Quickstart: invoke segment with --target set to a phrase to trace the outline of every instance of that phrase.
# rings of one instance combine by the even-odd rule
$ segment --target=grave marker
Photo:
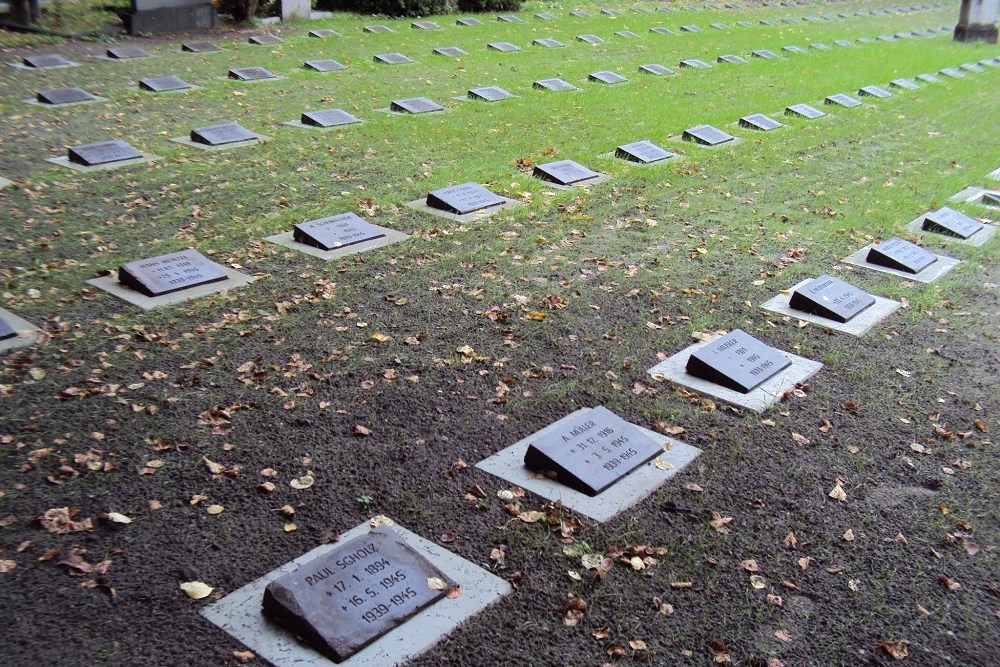
[[[719,22],[714,22],[710,24],[713,28],[721,30],[729,30],[729,28],[726,24]]]
[[[963,70],[975,73],[982,73],[986,71],[982,66],[977,63],[965,63],[960,66]]]
[[[580,18],[589,18],[592,16],[588,12],[580,10],[576,10],[569,12],[569,16]]]
[[[517,16],[513,15],[500,15],[496,18],[499,22],[510,23],[524,23],[523,19]]]
[[[738,64],[746,64],[749,62],[740,56],[729,54],[718,56],[717,62],[723,63]]]
[[[617,84],[627,82],[627,78],[615,72],[609,71],[598,71],[588,75],[588,79],[591,81],[607,84]]]
[[[513,94],[498,86],[490,86],[470,89],[467,94],[470,99],[489,102],[493,102],[514,97]]]
[[[0,317],[0,341],[1,341],[16,337],[18,335],[18,331],[12,326],[2,317]]]
[[[644,164],[648,164],[670,159],[676,157],[675,153],[666,150],[648,140],[641,140],[616,147],[615,157],[633,162]]]
[[[710,64],[699,59],[685,59],[680,61],[679,66],[697,69],[705,69],[712,68]]]
[[[427,195],[426,204],[432,208],[460,215],[471,213],[485,209],[503,205],[506,200],[502,197],[473,182],[439,189],[432,191]]]
[[[452,580],[406,543],[390,527],[382,525],[365,535],[352,539],[290,573],[280,577],[266,586],[262,602],[263,612],[304,640],[315,649],[335,662],[341,662],[445,596],[445,590],[430,589],[428,579],[439,579],[447,589],[455,585]]]
[[[592,34],[583,34],[576,37],[577,41],[581,41],[590,44],[594,45],[603,43],[604,40]]]
[[[619,17],[623,16],[623,13],[615,9],[611,9],[605,8],[607,9],[602,9],[600,13],[606,15],[613,17]]]
[[[673,70],[662,65],[653,63],[655,64],[647,64],[639,66],[639,70],[645,73],[656,75],[671,75],[676,73]]]
[[[415,29],[424,30],[440,30],[441,26],[435,22],[429,21],[417,21],[412,23],[411,24],[411,28]]]
[[[963,239],[967,239],[980,232],[985,226],[972,218],[948,207],[944,207],[934,212],[924,215],[921,225],[923,230]]]
[[[824,104],[829,105],[835,105],[847,108],[851,108],[859,106],[862,104],[860,101],[845,94],[839,93],[828,96],[824,99]]]
[[[875,303],[875,298],[861,290],[839,279],[827,275],[823,275],[792,291],[789,303],[791,308],[841,323],[847,322]]]
[[[823,43],[810,43],[809,47],[816,50],[825,51],[830,51],[831,49],[829,46]]]
[[[137,150],[122,140],[111,140],[75,146],[68,149],[68,161],[85,166],[99,166],[129,160],[144,158],[143,153]]]
[[[277,75],[263,67],[246,67],[244,68],[234,68],[229,70],[228,74],[228,78],[243,81],[258,81],[272,79],[278,79]]]
[[[236,122],[229,122],[192,129],[190,133],[190,140],[196,143],[211,146],[217,146],[260,139],[257,135]]]
[[[65,88],[41,90],[37,92],[36,97],[37,101],[44,104],[54,105],[58,105],[97,100],[95,96],[79,87],[68,87]]]
[[[722,144],[734,140],[734,137],[723,131],[710,125],[705,124],[693,127],[684,131],[681,138],[688,141],[693,141],[699,145],[714,146]]]
[[[214,43],[205,41],[200,41],[198,42],[186,42],[181,44],[181,51],[193,53],[203,53],[218,52],[222,50],[219,46]]]
[[[766,115],[757,113],[745,116],[739,120],[739,125],[744,128],[765,131],[770,131],[782,127],[782,123]]]
[[[535,18],[542,20],[555,20],[556,16],[548,12],[542,12],[534,14]]]
[[[436,48],[432,51],[438,55],[453,57],[458,57],[468,55],[468,53],[459,47],[450,46],[452,47],[444,47]]]
[[[249,37],[248,42],[253,45],[273,45],[283,43],[284,40],[275,35],[266,34],[264,35],[258,35]]]
[[[836,39],[833,43],[838,46],[843,47],[849,47],[853,46],[852,42],[848,40],[840,39]]]
[[[305,62],[303,66],[304,68],[323,73],[346,69],[346,66],[336,60],[330,59],[323,59],[319,60],[310,60]]]
[[[337,37],[341,36],[340,33],[330,29],[313,29],[308,32],[308,36],[311,38],[326,39],[332,37]]]
[[[859,96],[870,96],[878,98],[887,98],[892,96],[892,93],[878,86],[872,85],[862,87],[858,91]]]
[[[555,92],[572,91],[577,91],[579,88],[559,78],[551,78],[535,81],[532,86],[534,89],[547,90]]]
[[[416,61],[398,52],[393,53],[376,54],[374,57],[374,62],[391,65],[412,63]]]
[[[477,19],[473,18],[463,18],[456,21],[456,25],[466,27],[481,26],[484,24]]]
[[[111,59],[119,60],[143,58],[151,56],[146,50],[140,47],[130,46],[114,47],[106,49],[106,56]]]
[[[492,42],[487,44],[488,49],[507,53],[508,52],[517,52],[521,50],[519,47],[509,42]]]
[[[923,82],[930,83],[939,83],[942,81],[935,76],[931,74],[923,73],[925,74],[918,74],[915,78]]]
[[[227,280],[228,276],[215,264],[195,250],[186,250],[138,260],[121,265],[118,270],[118,282],[148,297],[156,297],[206,284]]]
[[[171,75],[166,76],[152,77],[139,80],[138,87],[142,90],[150,92],[164,92],[191,89],[193,86],[177,76]]]
[[[751,27],[754,25],[750,21],[742,20],[738,21],[736,25],[740,26],[741,27]]]
[[[623,30],[621,31],[616,31],[615,35],[625,38],[633,39],[640,38],[640,35],[634,32],[627,30]]]
[[[901,78],[890,81],[889,86],[895,88],[907,90],[916,90],[920,88],[920,86],[906,79]]]
[[[36,55],[23,56],[22,61],[23,65],[27,67],[37,69],[61,67],[68,67],[77,63],[66,60],[62,55],[56,54],[42,54]]]
[[[674,35],[675,33],[671,30],[667,28],[663,27],[650,27],[650,32],[663,35]]]
[[[937,261],[937,255],[917,245],[899,238],[891,238],[871,247],[866,258],[866,262],[916,275]]]
[[[385,237],[384,231],[352,213],[346,213],[309,221],[293,225],[293,239],[302,244],[328,251],[357,244]]]
[[[602,406],[599,406],[531,442],[524,455],[524,466],[532,470],[555,473],[555,480],[590,497],[597,495],[664,451],[662,446],[630,424]]]
[[[799,54],[806,54],[807,51],[796,45],[790,45],[782,47],[782,51],[790,53]]]
[[[692,33],[702,32],[703,30],[699,27],[695,25],[683,25],[680,27],[680,31]]]
[[[874,41],[872,38],[866,37],[859,37],[858,39],[857,37],[857,42],[861,44],[870,44]]]
[[[755,50],[751,52],[752,57],[755,57],[763,59],[777,59],[780,57],[771,50],[762,49],[760,50]]]
[[[301,115],[300,122],[304,125],[326,128],[363,122],[360,119],[341,109],[333,109],[304,112]]]
[[[393,101],[390,106],[390,110],[394,112],[401,113],[415,114],[444,111],[444,107],[437,103],[425,97],[413,97]]]
[[[779,27],[779,24],[775,21],[771,19],[764,19],[759,22],[763,25],[773,27]]]
[[[792,364],[780,351],[767,345],[740,329],[736,329],[725,335],[718,338],[692,354],[686,364],[686,371],[692,375],[744,394],[748,393],[768,379]]]
[[[563,43],[551,38],[541,38],[533,40],[533,45],[542,46],[548,48],[560,48],[565,46]]]
[[[396,32],[384,25],[371,25],[369,26],[364,26],[363,31],[370,33],[378,33],[383,34]]]
[[[534,175],[546,181],[566,186],[576,184],[597,178],[601,175],[572,160],[563,160],[534,166]]]

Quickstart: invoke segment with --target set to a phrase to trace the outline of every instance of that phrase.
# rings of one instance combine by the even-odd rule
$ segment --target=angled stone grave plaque
[[[687,372],[696,377],[746,395],[770,378],[791,365],[790,360],[785,355],[739,329],[736,329],[712,341],[706,346],[691,354],[685,366]]]
[[[402,53],[394,52],[392,53],[376,54],[373,59],[376,63],[388,64],[392,65],[413,63],[415,61]]]
[[[275,79],[280,78],[276,74],[262,67],[244,67],[242,68],[233,68],[229,70],[228,75],[229,79],[237,80],[247,82]]]
[[[541,20],[552,20],[556,19],[556,16],[548,12],[535,13],[534,17]]]
[[[192,53],[209,53],[222,51],[222,49],[215,43],[204,41],[197,42],[185,42],[181,44],[182,51]]]
[[[889,82],[889,86],[893,88],[901,89],[906,90],[916,90],[920,88],[920,86],[907,79],[899,78],[900,79],[895,79]]]
[[[915,33],[909,32],[897,32],[894,36],[899,39],[910,39],[916,37]]]
[[[847,95],[842,93],[839,93],[828,96],[824,99],[824,104],[829,105],[834,105],[849,108],[857,107],[863,105],[860,101]]]
[[[842,39],[838,39],[833,42],[836,46],[845,47],[852,47],[853,45],[851,41]]]
[[[79,87],[64,88],[41,90],[37,92],[36,97],[37,101],[43,104],[52,105],[58,105],[71,104],[83,102],[94,101],[98,99],[97,97]]]
[[[830,51],[831,49],[829,46],[823,43],[810,43],[809,48],[822,51]]]
[[[212,262],[195,250],[185,250],[126,263],[118,268],[118,281],[123,285],[148,297],[161,296],[211,283],[227,280],[229,276],[218,265]]]
[[[960,66],[961,69],[971,72],[976,73],[982,73],[986,71],[984,67],[983,67],[977,63],[965,63]]]
[[[918,74],[915,78],[920,81],[927,83],[940,83],[941,79],[932,74],[922,73],[924,74]]]
[[[708,63],[699,59],[684,59],[679,62],[679,67],[685,68],[702,69],[708,69],[712,66]]]
[[[763,25],[771,27],[778,27],[779,23],[771,19],[764,19],[759,22]]]
[[[892,238],[871,246],[865,259],[870,263],[915,275],[920,273],[932,265],[938,260],[938,256],[925,248],[899,238]]]
[[[6,320],[0,312],[0,341],[4,341],[16,337],[18,334],[17,330],[9,323]]]
[[[509,42],[491,42],[487,44],[488,49],[507,53],[508,52],[517,52],[521,50],[520,47]]]
[[[680,26],[680,30],[683,32],[695,33],[704,31],[701,28],[695,25],[689,25],[684,25]]]
[[[622,145],[617,147],[615,153],[615,157],[629,161],[644,164],[649,164],[666,160],[677,157],[676,153],[667,150],[659,146],[648,140],[642,140]]]
[[[592,34],[582,34],[576,36],[576,40],[579,41],[594,45],[603,43],[604,40]]]
[[[875,298],[854,286],[828,275],[823,275],[795,288],[791,293],[789,305],[792,309],[798,310],[837,322],[846,323],[856,317],[863,311],[875,304]]]
[[[656,11],[667,13],[671,13],[677,10],[673,7],[668,5],[661,5],[656,8]]]
[[[68,149],[68,160],[73,163],[89,167],[105,165],[120,162],[141,159],[145,157],[143,153],[135,149],[125,142],[120,140],[111,140],[75,146]]]
[[[565,46],[565,44],[554,39],[548,38],[541,38],[533,40],[532,44],[548,48],[560,48]]]
[[[675,71],[660,64],[651,63],[651,64],[640,65],[639,69],[641,72],[653,75],[670,75],[675,74]]]
[[[459,57],[469,54],[461,48],[452,46],[453,47],[440,47],[433,50],[434,54],[451,57]]]
[[[500,15],[496,18],[499,22],[510,23],[524,23],[523,19],[517,16],[513,15]]]
[[[684,131],[682,135],[682,139],[688,141],[692,141],[700,145],[709,146],[717,146],[734,140],[734,137],[723,131],[708,124],[693,127]]]
[[[793,25],[797,25],[800,23],[798,19],[787,17],[782,19],[782,22],[786,24]]]
[[[546,90],[555,92],[570,91],[577,91],[579,88],[559,78],[536,80],[532,85],[533,89]]]
[[[468,17],[470,18],[463,18],[456,21],[456,25],[464,27],[482,26],[484,24],[479,20],[474,18]]]
[[[398,113],[413,114],[417,114],[433,112],[439,112],[444,110],[443,106],[425,97],[412,97],[392,101],[390,107],[390,111]]]
[[[1000,67],[1000,62],[995,58],[985,58],[978,61],[980,65],[991,67]]]
[[[562,160],[534,166],[534,176],[557,185],[568,186],[595,180],[602,175],[572,160]]]
[[[600,13],[608,16],[615,17],[620,17],[624,14],[620,11],[615,9],[605,8],[606,9],[601,9]]]
[[[721,63],[740,64],[746,64],[749,62],[742,57],[735,55],[730,54],[726,54],[718,57],[717,62]]]
[[[308,32],[308,36],[311,38],[325,39],[333,37],[341,37],[340,33],[330,29],[313,29]]]
[[[591,18],[591,14],[585,11],[579,10],[576,10],[569,12],[569,16],[577,18]]]
[[[759,114],[752,114],[742,117],[739,121],[739,126],[744,128],[764,131],[768,131],[783,127],[782,123],[766,115],[757,113]]]
[[[293,238],[296,242],[323,250],[329,251],[385,237],[384,229],[371,224],[353,213],[346,213],[296,224],[293,228]]]
[[[146,50],[140,47],[132,46],[123,46],[121,47],[111,47],[106,50],[106,54],[107,58],[115,60],[120,60],[144,58],[151,56]]]
[[[642,7],[632,7],[631,10],[632,12],[637,13],[643,14],[648,13],[648,10]]]
[[[262,35],[257,35],[249,37],[248,42],[253,45],[274,45],[283,43],[284,40],[275,35],[267,34]]]
[[[421,30],[440,30],[442,26],[432,21],[417,21],[412,23],[411,24],[411,28]]]
[[[507,200],[475,182],[469,182],[464,184],[438,189],[427,194],[426,203],[428,207],[459,215],[463,215],[503,205]]]
[[[983,205],[992,208],[1000,208],[1000,191],[984,191],[974,200]]]
[[[671,30],[667,28],[663,27],[652,27],[649,31],[656,34],[665,35],[674,35],[675,33]]]
[[[303,68],[322,73],[345,70],[346,66],[336,60],[330,59],[321,59],[317,60],[304,61]]]
[[[166,92],[173,91],[188,90],[194,88],[191,84],[176,76],[171,75],[166,76],[152,77],[139,80],[138,86],[141,90],[149,92]]]
[[[467,94],[469,99],[489,102],[493,102],[515,97],[513,94],[498,86],[489,86],[470,89]]]
[[[591,497],[596,496],[650,460],[663,453],[662,445],[646,435],[637,427],[627,422],[600,405],[575,419],[563,423],[559,428],[533,440],[525,452],[524,465],[530,470],[540,472],[566,486]]]
[[[260,136],[235,122],[228,122],[219,124],[191,129],[189,141],[199,144],[209,146],[219,146],[260,140]]]
[[[777,54],[770,50],[762,49],[760,50],[755,50],[751,52],[752,57],[764,59],[776,59],[780,58]]]
[[[871,38],[867,37],[859,37],[856,41],[861,44],[870,44],[874,42],[875,41]]]
[[[33,69],[41,69],[65,67],[69,67],[77,65],[78,63],[65,59],[61,54],[42,54],[40,55],[31,55],[22,57],[22,63],[23,67]]]
[[[265,587],[261,612],[303,639],[307,644],[335,662],[343,661],[429,606],[445,598],[445,590],[456,586],[455,582],[404,541],[388,526],[379,526],[366,535],[349,540],[323,555],[276,579]],[[445,583],[441,589],[431,588],[427,581],[433,578]]]
[[[789,53],[800,54],[806,54],[807,52],[806,50],[796,45],[790,45],[782,47],[782,51]]]
[[[633,39],[640,38],[640,35],[634,32],[627,30],[620,31],[616,31],[615,34],[616,35],[623,38]]]
[[[892,96],[892,93],[878,86],[872,85],[861,87],[858,91],[858,96],[869,96],[879,98],[887,98]]]
[[[922,216],[921,223],[921,230],[968,240],[975,235],[982,233],[986,226],[972,218],[948,207],[943,207],[938,210]]]
[[[40,329],[23,318],[6,309],[0,308],[0,352],[5,352],[12,349],[29,346],[38,341],[42,334]]]
[[[394,31],[388,27],[384,25],[372,25],[368,26],[364,26],[363,31],[370,33],[393,33]]]
[[[720,30],[729,30],[729,27],[724,23],[718,22],[714,22],[709,25],[714,28]]]
[[[300,124],[312,127],[327,128],[363,122],[360,119],[342,109],[332,109],[303,112],[300,119]]]
[[[627,78],[615,72],[609,71],[599,71],[588,74],[588,80],[595,82],[606,84],[617,84],[627,82]]]
[[[896,36],[889,34],[882,34],[876,37],[877,41],[888,42],[892,42],[896,41]]]
[[[752,27],[754,24],[749,21],[743,20],[736,22],[736,26],[737,25],[741,27]]]

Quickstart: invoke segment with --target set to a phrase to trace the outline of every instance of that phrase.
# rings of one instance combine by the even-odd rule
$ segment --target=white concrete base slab
[[[395,116],[408,116],[413,117],[430,116],[434,116],[441,113],[449,111],[453,107],[447,107],[447,106],[440,110],[431,111],[416,113],[412,113],[404,111],[396,111],[389,107],[376,108],[375,111],[381,112]]]
[[[582,408],[476,464],[476,467],[551,501],[561,501],[564,506],[577,513],[601,523],[606,522],[641,502],[701,454],[702,450],[641,427],[641,431],[664,446],[664,451],[659,457],[640,467],[595,497],[589,496],[527,469],[524,464],[524,456],[531,442],[558,428],[563,424],[592,409]]]
[[[701,144],[695,141],[683,139],[681,134],[669,137],[665,141],[675,142],[684,145],[706,150],[719,150],[734,146],[743,143],[744,139],[734,136],[732,140],[713,146]]]
[[[35,98],[26,98],[21,100],[22,102],[44,108],[61,108],[70,107],[108,101],[108,98],[99,96],[95,96],[94,99],[75,102],[71,102],[60,104],[48,104],[40,102]]]
[[[869,244],[841,260],[847,264],[889,274],[922,283],[930,283],[949,272],[954,266],[958,264],[961,260],[941,255],[936,255],[938,260],[917,274],[913,274],[900,270],[871,263],[866,260],[869,252],[875,244]]]
[[[802,320],[830,330],[838,331],[860,337],[867,333],[885,318],[891,315],[902,306],[899,302],[873,295],[875,302],[845,323],[839,322],[800,311],[789,306],[791,293],[810,282],[809,278],[794,285],[787,293],[780,293],[762,304],[761,308],[772,312]]]
[[[353,122],[327,127],[307,125],[298,120],[291,120],[280,123],[283,125],[303,129],[324,132],[328,132],[336,130],[342,130],[346,128],[363,124],[366,121]]]
[[[980,198],[985,194],[990,194],[1000,199],[1000,190],[984,188],[979,186],[970,186],[950,197],[949,201],[968,203],[972,203],[995,210],[1000,210],[1000,205],[996,205],[985,203]]]
[[[228,275],[229,280],[205,284],[165,295],[154,297],[147,296],[120,283],[115,276],[105,276],[89,280],[88,283],[125,301],[146,310],[164,306],[177,304],[201,297],[243,287],[257,279],[227,266],[213,263],[216,267]]]
[[[579,188],[583,188],[603,183],[611,179],[613,177],[609,174],[600,173],[597,177],[569,185],[563,185],[551,182],[540,178],[534,177],[546,188],[569,191]]]
[[[404,205],[409,208],[425,213],[461,223],[467,223],[474,222],[488,218],[504,210],[520,205],[521,202],[513,199],[503,198],[504,202],[500,205],[461,215],[440,210],[426,205],[426,198],[408,201]]]
[[[17,348],[29,346],[37,342],[43,334],[42,330],[37,327],[26,320],[5,309],[0,308],[0,318],[18,332],[17,336],[4,340],[0,340],[0,353]]]
[[[213,77],[217,80],[238,84],[258,84],[272,82],[287,79],[287,76],[279,75],[269,78],[248,80],[236,79],[226,76]]]
[[[398,525],[393,528],[404,541],[457,583],[462,591],[456,599],[443,598],[384,635],[354,655],[338,664],[344,667],[386,667],[399,664],[429,650],[445,636],[498,600],[512,592],[510,584],[472,563]],[[295,570],[298,566],[336,548],[337,543],[320,546],[237,590],[201,610],[203,616],[241,642],[258,656],[278,667],[332,667],[335,663],[296,639],[294,635],[266,618],[261,610],[264,589],[273,580]],[[370,531],[371,522],[366,522],[342,534],[340,544]]]
[[[266,237],[262,240],[278,245],[327,261],[346,256],[357,254],[384,247],[403,241],[409,238],[407,234],[379,226],[372,225],[385,234],[383,237],[327,251],[319,248],[300,243],[294,240],[294,236],[292,231]]]
[[[665,165],[669,165],[678,163],[684,160],[685,156],[679,153],[675,153],[672,157],[667,158],[658,161],[646,163],[629,160],[622,158],[617,158],[615,151],[598,154],[597,157],[616,161],[620,164],[625,164],[631,166],[643,168],[650,167],[661,167]]]
[[[922,236],[926,235],[932,238],[940,239],[956,243],[978,247],[985,245],[997,232],[997,228],[994,224],[984,223],[984,228],[967,239],[934,232],[928,232],[922,229],[922,223],[925,216],[922,215],[906,225],[906,229],[911,232]]]
[[[28,71],[42,71],[47,70],[62,69],[79,66],[80,63],[71,61],[66,65],[60,65],[56,66],[39,68],[27,66],[21,62],[8,62],[9,65],[16,68]]]
[[[142,152],[143,157],[128,160],[124,160],[102,165],[88,166],[71,162],[67,156],[63,156],[47,158],[46,161],[60,166],[84,173],[98,171],[104,171],[128,167],[161,159],[161,157],[152,153]]]
[[[235,142],[214,146],[203,144],[193,141],[188,137],[178,137],[170,138],[169,141],[193,148],[209,152],[216,152],[257,145],[269,142],[273,139],[267,135],[258,134],[257,138],[245,141]]]
[[[9,187],[13,185],[13,181],[10,180],[2,177],[0,177],[0,189],[3,189]]]
[[[715,336],[709,341],[701,341],[690,346],[646,371],[652,376],[665,379],[702,394],[713,396],[730,404],[760,413],[778,403],[783,393],[794,389],[796,383],[804,382],[813,376],[823,367],[822,363],[804,358],[785,351],[779,350],[792,364],[748,393],[744,394],[696,377],[686,372],[686,365],[689,357],[695,352],[719,337]]]
[[[135,92],[139,92],[152,95],[171,94],[181,94],[191,92],[200,89],[200,86],[192,85],[190,87],[181,89],[157,91],[153,91],[145,90],[137,86],[133,86],[127,87],[127,90]]]

